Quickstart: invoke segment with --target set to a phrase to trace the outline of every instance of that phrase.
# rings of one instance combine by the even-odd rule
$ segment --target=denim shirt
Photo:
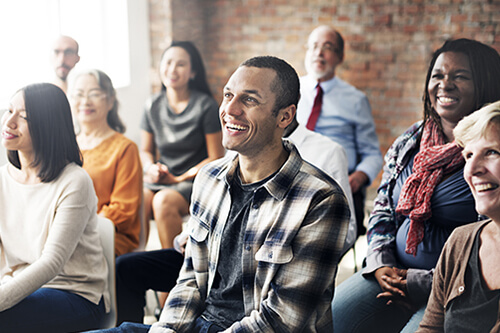
[[[334,180],[317,168],[302,160],[294,145],[284,140],[284,147],[289,153],[288,159],[277,174],[255,192],[249,213],[242,252],[242,270],[245,317],[228,328],[226,332],[288,332],[293,331],[328,332],[332,330],[331,304],[334,288],[334,281],[349,223],[349,206],[341,188]],[[213,284],[219,257],[232,254],[220,252],[221,239],[231,205],[229,186],[239,161],[236,155],[231,161],[229,157],[210,163],[201,169],[195,180],[189,224],[190,236],[186,249],[186,258],[177,283],[170,293],[159,322],[153,325],[151,332],[188,332],[199,315],[203,312],[205,300]]]

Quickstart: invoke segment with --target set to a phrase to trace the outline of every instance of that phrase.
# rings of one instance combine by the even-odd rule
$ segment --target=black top
[[[234,177],[230,188],[231,198],[231,206],[228,219],[223,234],[221,241],[218,265],[214,282],[206,301],[206,308],[203,315],[207,320],[227,329],[235,322],[240,320],[245,316],[242,285],[242,250],[244,243],[244,239],[249,210],[251,206],[255,192],[271,178],[275,175],[274,174],[261,181],[250,184],[242,184],[239,176]],[[236,171],[236,176],[240,173]]]

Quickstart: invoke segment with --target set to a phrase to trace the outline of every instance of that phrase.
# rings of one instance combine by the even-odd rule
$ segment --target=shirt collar
[[[329,91],[333,89],[333,88],[339,81],[336,75],[333,78],[327,81],[321,82],[320,85],[324,93]],[[319,83],[316,79],[309,75],[307,75],[306,88],[311,91],[315,91],[314,92],[315,95],[316,85]]]
[[[297,174],[299,172],[303,162],[294,144],[287,139],[283,139],[282,142],[285,149],[290,155],[277,174],[267,181],[263,186],[275,199],[281,201],[285,196],[292,184],[293,180]],[[233,179],[239,163],[238,154],[228,161],[224,166],[217,170],[215,172],[214,176],[220,180],[224,180],[229,186]]]

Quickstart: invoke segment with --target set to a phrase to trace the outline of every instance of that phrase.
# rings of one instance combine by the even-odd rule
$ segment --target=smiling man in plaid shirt
[[[330,304],[333,296],[335,275],[347,232],[350,210],[340,185],[322,171],[302,160],[293,144],[282,139],[283,131],[293,121],[299,96],[299,81],[295,70],[283,60],[268,56],[252,58],[242,63],[226,84],[220,109],[224,147],[239,153],[208,164],[198,174],[194,183],[188,228],[190,233],[184,262],[176,286],[171,290],[159,321],[148,332],[329,332],[333,331]],[[119,329],[124,332],[147,332],[146,325],[124,323]]]

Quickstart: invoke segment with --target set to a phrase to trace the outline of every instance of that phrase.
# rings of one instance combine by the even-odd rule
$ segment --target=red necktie
[[[316,124],[317,121],[321,111],[322,105],[322,101],[323,91],[321,87],[318,82],[316,89],[317,93],[316,95],[311,113],[308,120],[306,127],[307,128],[312,131],[314,131]]]

